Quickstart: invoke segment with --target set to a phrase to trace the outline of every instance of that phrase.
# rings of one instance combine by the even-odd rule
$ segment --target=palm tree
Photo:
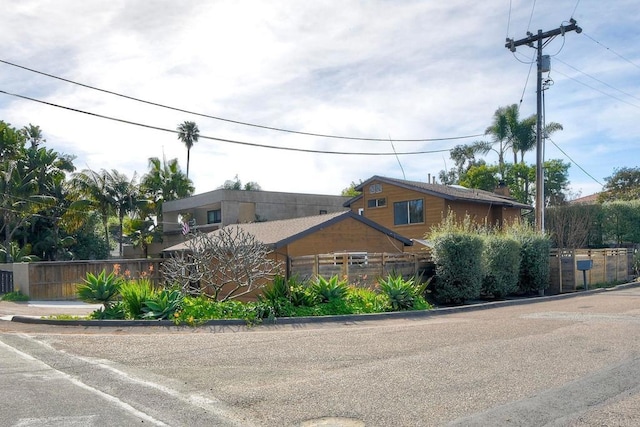
[[[495,111],[492,124],[485,130],[485,135],[491,135],[494,143],[498,143],[499,147],[497,151],[499,157],[498,161],[501,176],[504,180],[505,172],[505,166],[504,155],[509,148],[513,149],[514,143],[514,138],[517,127],[519,113],[517,103],[506,107],[500,107]],[[514,149],[514,162],[517,162],[516,152]]]
[[[199,137],[199,131],[198,127],[196,123],[191,121],[185,121],[177,127],[178,133],[178,137],[185,145],[187,149],[187,160],[186,175],[188,179],[189,174],[190,154],[190,150]]]
[[[94,208],[100,215],[105,235],[106,244],[110,249],[108,226],[108,221],[109,215],[113,210],[113,201],[109,189],[109,183],[108,172],[103,169],[99,173],[89,169],[85,169],[80,172],[74,174],[71,181],[71,186],[76,194],[77,200],[71,204],[70,210],[74,212],[79,212],[87,207]]]
[[[106,190],[109,195],[111,202],[119,221],[119,254],[121,258],[123,254],[123,224],[125,215],[131,213],[135,213],[138,206],[145,202],[140,195],[139,187],[136,183],[137,176],[134,174],[131,180],[125,175],[114,169],[110,172],[106,172],[105,175],[107,185]]]
[[[37,149],[38,145],[47,141],[43,137],[42,131],[40,127],[36,125],[29,123],[29,125],[23,127],[21,131],[27,141],[31,143],[31,148]]]
[[[155,213],[158,223],[162,225],[162,202],[184,198],[192,195],[195,189],[192,183],[180,169],[177,159],[172,159],[167,162],[165,158],[161,161],[156,156],[149,159],[149,172],[142,177],[141,182],[141,191],[155,206]]]

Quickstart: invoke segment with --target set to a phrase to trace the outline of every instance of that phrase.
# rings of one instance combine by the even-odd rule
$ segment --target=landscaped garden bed
[[[295,278],[285,279],[279,275],[261,290],[255,301],[239,301],[232,299],[218,301],[204,294],[194,296],[185,294],[179,287],[156,289],[144,278],[132,280],[121,277],[114,272],[107,274],[103,270],[99,275],[88,274],[85,282],[78,287],[78,297],[85,302],[104,304],[88,317],[94,320],[168,320],[177,325],[199,325],[211,320],[238,319],[250,324],[257,324],[266,319],[270,321],[284,317],[299,317],[378,313],[406,310],[423,310],[433,308],[424,298],[426,283],[421,284],[414,280],[392,275],[380,281],[376,289],[372,289],[353,286],[335,276],[327,279],[321,277],[304,281]]]

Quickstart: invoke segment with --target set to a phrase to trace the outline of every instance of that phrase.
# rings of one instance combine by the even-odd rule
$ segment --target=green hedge
[[[479,234],[452,232],[434,235],[432,239],[434,245],[432,253],[433,259],[436,266],[436,280],[434,288],[434,293],[437,301],[445,303],[462,303],[470,299],[479,298],[481,290],[483,277],[482,259],[483,241]]]
[[[521,245],[521,258],[519,280],[519,290],[526,293],[533,292],[539,292],[549,287],[550,261],[550,257],[551,241],[548,235],[538,233],[530,229],[520,228],[514,235],[515,239],[519,241]]]
[[[518,290],[519,275],[521,262],[521,244],[511,236],[500,234],[490,234],[485,237],[484,243],[483,260],[485,270],[485,274],[482,285],[482,293],[486,296],[491,296],[495,298],[501,298]]]

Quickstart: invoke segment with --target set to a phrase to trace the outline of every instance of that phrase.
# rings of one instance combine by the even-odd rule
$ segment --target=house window
[[[420,199],[398,202],[394,202],[394,225],[402,225],[420,223],[424,223],[424,217],[423,200]]]
[[[207,222],[208,224],[212,224],[221,223],[221,211],[222,210],[218,209],[216,210],[212,210],[207,212]]]
[[[327,210],[323,209],[320,209],[319,214],[322,215],[327,214]]]
[[[369,191],[371,194],[380,193],[382,192],[382,184],[378,183],[370,185],[369,190]]]
[[[369,199],[367,203],[369,208],[382,207],[386,206],[386,198],[377,198],[375,199]]]
[[[358,215],[362,216],[363,214],[364,216],[364,208],[359,208],[358,211]]]

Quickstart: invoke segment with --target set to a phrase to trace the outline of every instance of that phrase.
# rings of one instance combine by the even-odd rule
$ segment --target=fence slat
[[[330,277],[336,275],[347,278],[350,283],[366,286],[376,285],[379,277],[384,277],[394,272],[407,277],[416,275],[430,263],[432,258],[427,254],[397,253],[370,253],[359,252],[355,253],[340,253],[293,257],[289,261],[290,268],[289,275],[298,277],[302,279],[307,279],[317,276]]]

